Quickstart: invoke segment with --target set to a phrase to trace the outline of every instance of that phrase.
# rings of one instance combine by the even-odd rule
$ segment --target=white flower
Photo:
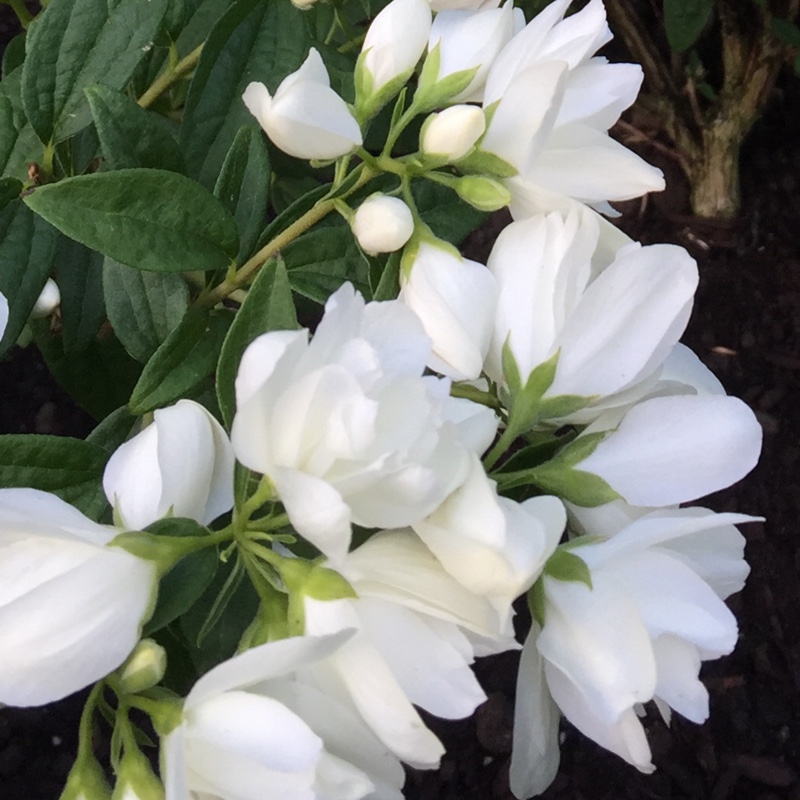
[[[428,49],[430,53],[438,44],[440,61],[437,79],[439,81],[454,73],[477,68],[476,74],[465,89],[451,98],[448,102],[480,101],[482,97],[482,88],[492,63],[505,45],[510,41],[514,32],[514,10],[512,2],[506,2],[502,8],[491,8],[483,10],[443,10],[436,15],[431,29]]]
[[[489,345],[494,317],[497,292],[493,275],[483,264],[461,257],[458,251],[448,245],[438,246],[423,240],[407,273],[401,273],[400,299],[418,316],[433,343],[433,351],[426,364],[434,370],[457,380],[472,379],[479,377]]]
[[[512,614],[511,603],[531,587],[558,543],[566,524],[566,513],[560,499],[550,496],[541,496],[519,503],[497,495],[496,484],[487,477],[479,458],[474,455],[468,479],[444,501],[440,507],[425,519],[414,525],[414,530],[441,562],[445,569],[470,591],[488,597],[502,618],[510,623]]]
[[[37,299],[31,311],[31,317],[36,318],[41,318],[50,315],[60,303],[61,299],[59,287],[52,278],[48,278]]]
[[[368,527],[389,528],[407,526],[429,514],[462,479],[468,468],[470,451],[481,452],[491,443],[498,422],[487,408],[449,397],[449,381],[421,375],[430,355],[430,342],[416,316],[399,301],[366,304],[348,283],[329,298],[323,319],[309,345],[307,331],[277,331],[258,337],[244,353],[236,381],[237,410],[232,429],[232,442],[238,459],[245,465],[270,477],[295,529],[334,560],[340,560],[348,550],[352,522]]]
[[[415,534],[408,529],[380,532],[351,553],[336,568],[352,586],[358,597],[335,600],[304,599],[305,631],[312,635],[327,634],[354,627],[358,632],[324,663],[310,670],[322,689],[352,704],[384,743],[397,757],[418,768],[436,768],[443,751],[441,743],[420,719],[413,704],[443,718],[456,719],[470,715],[486,698],[470,667],[480,645],[482,654],[516,647],[511,628],[486,598],[473,594],[451,577]]]
[[[412,235],[414,228],[414,221],[411,211],[404,201],[398,198],[378,193],[367,198],[357,209],[351,221],[352,230],[359,244],[365,252],[371,255],[396,251],[403,247]]]
[[[480,147],[511,163],[521,174],[506,181],[513,197],[511,212],[516,219],[557,209],[565,210],[570,198],[596,206],[599,210],[609,211],[608,200],[624,200],[664,188],[663,174],[606,135],[623,110],[633,103],[642,81],[642,70],[636,65],[608,64],[604,58],[592,57],[596,50],[611,38],[601,0],[593,0],[578,13],[563,19],[570,0],[552,2],[506,45],[494,61],[485,82],[484,107],[495,106],[491,123]]]
[[[762,442],[762,430],[752,410],[738,398],[715,395],[679,395],[652,398],[639,403],[625,413],[618,427],[586,457],[572,466],[579,473],[591,473],[600,477],[626,501],[635,506],[664,506],[691,501],[731,485],[746,475],[757,464]],[[608,424],[601,416],[584,434],[613,427],[616,415],[610,411]]]
[[[0,292],[0,339],[2,339],[8,322],[9,312],[9,306],[7,298]]]
[[[672,245],[628,246],[619,251],[611,264],[595,274],[592,262],[598,249],[599,229],[593,213],[572,208],[566,218],[558,212],[516,221],[500,232],[487,264],[497,280],[499,295],[492,339],[485,370],[495,380],[503,382],[502,351],[507,342],[524,384],[535,368],[559,354],[554,379],[544,394],[545,399],[569,394],[598,400],[627,390],[652,374],[666,360],[688,321],[698,277],[696,264],[684,249]]]
[[[156,566],[117,547],[106,547],[119,531],[97,524],[54,495],[31,489],[4,489],[0,491],[0,650],[0,702],[17,706],[38,706],[60,699],[106,676],[123,662],[137,644],[142,624],[152,610],[157,585]]]
[[[166,800],[186,800],[197,797],[212,797],[221,800],[262,800],[267,797],[295,800],[355,800],[372,795],[394,800],[402,800],[403,771],[399,761],[390,755],[355,713],[302,679],[298,671],[331,656],[348,638],[347,632],[335,636],[290,638],[261,645],[220,664],[200,678],[185,700],[182,723],[164,740]]]
[[[331,88],[328,73],[317,50],[312,48],[302,66],[283,80],[272,97],[263,83],[252,82],[246,87],[242,100],[276,146],[288,154],[303,159],[332,159],[346,154],[363,142],[358,124],[345,103]]]
[[[427,45],[432,21],[431,7],[426,0],[393,0],[382,9],[369,26],[364,41],[356,69],[356,107],[369,109],[366,116],[370,116],[375,112],[404,86],[420,59]]]
[[[553,704],[583,733],[645,772],[653,772],[648,743],[636,712],[638,705],[654,698],[667,715],[669,706],[695,723],[708,717],[708,693],[698,678],[701,661],[720,657],[733,649],[737,636],[737,622],[710,583],[728,575],[726,589],[739,589],[748,570],[742,559],[742,537],[732,526],[752,518],[734,514],[715,514],[699,508],[648,514],[607,540],[576,546],[570,552],[585,563],[591,576],[591,588],[581,581],[561,581],[545,573],[540,596],[544,627],[535,624],[525,645],[518,680],[511,788],[520,799],[540,793],[554,777],[558,762],[557,711]]]
[[[483,134],[486,126],[484,112],[476,105],[455,105],[433,114],[426,119],[420,134],[420,149],[427,155],[446,159],[451,162],[461,159],[468,153]]]
[[[234,451],[224,430],[208,411],[192,400],[180,400],[176,405],[154,411],[153,422],[132,439],[120,446],[108,461],[103,478],[104,491],[110,503],[114,506],[122,524],[129,529],[138,530],[165,516],[188,517],[206,525],[233,507]]]

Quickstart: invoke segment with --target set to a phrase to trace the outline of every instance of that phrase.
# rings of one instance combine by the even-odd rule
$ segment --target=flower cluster
[[[250,82],[241,98],[275,147],[334,175],[329,194],[269,224],[277,242],[247,296],[229,275],[203,285],[198,306],[228,299],[243,304],[222,345],[215,398],[190,386],[181,399],[152,406],[111,445],[101,478],[108,509],[90,518],[57,496],[34,488],[0,488],[0,703],[42,705],[94,684],[84,715],[80,751],[63,798],[209,800],[402,798],[403,766],[436,769],[444,748],[418,711],[453,720],[469,716],[486,698],[471,666],[481,656],[521,648],[510,786],[520,799],[543,792],[558,770],[560,718],[645,772],[654,769],[639,715],[650,700],[668,721],[671,709],[697,723],[708,717],[708,696],[698,676],[701,663],[732,651],[738,628],[723,599],[742,587],[748,571],[737,525],[752,518],[685,505],[741,479],[757,463],[762,435],[752,411],[725,391],[694,354],[680,343],[698,283],[697,264],[682,247],[633,243],[603,217],[615,202],[663,188],[662,174],[608,136],[608,130],[636,97],[643,75],[638,65],[609,63],[596,52],[611,38],[601,0],[567,17],[569,0],[555,0],[528,23],[513,3],[391,0],[370,24],[355,65],[352,103],[333,90],[322,45],[274,89]],[[280,249],[329,212],[341,214],[362,252],[327,298],[317,323],[299,328]],[[512,212],[484,265],[435,234],[415,202],[414,188],[425,182],[447,187],[474,210]],[[91,749],[91,724],[97,710],[113,720],[114,795]],[[143,755],[132,709],[148,713],[162,744],[160,778]],[[524,646],[514,638],[514,601],[527,593],[534,620]],[[174,655],[195,666],[189,681],[168,671]],[[272,280],[267,312],[251,310],[267,276]],[[369,263],[372,298],[357,278]],[[0,295],[0,324],[8,308]]]

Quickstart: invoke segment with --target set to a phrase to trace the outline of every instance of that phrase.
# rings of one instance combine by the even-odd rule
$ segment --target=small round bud
[[[31,312],[31,317],[36,318],[41,318],[50,315],[60,303],[60,291],[56,283],[52,278],[48,278]]]
[[[292,4],[298,9],[305,10],[309,9],[316,4],[317,0],[291,0]]]
[[[414,221],[410,209],[401,199],[377,193],[366,199],[357,209],[351,220],[352,230],[361,248],[370,255],[396,251],[403,247],[410,238],[414,229]]]
[[[456,105],[429,116],[422,127],[420,138],[420,149],[427,155],[446,159],[450,162],[457,161],[465,156],[475,145],[485,131],[486,123],[483,109],[473,105]]]
[[[151,639],[143,639],[138,644],[129,658],[120,670],[120,685],[123,692],[131,694],[139,693],[155,686],[162,680],[166,669],[166,652],[163,647]]]
[[[460,197],[474,207],[482,211],[492,212],[508,206],[511,200],[511,193],[502,182],[496,179],[485,176],[475,175],[469,175],[458,179],[455,185],[455,190]]]

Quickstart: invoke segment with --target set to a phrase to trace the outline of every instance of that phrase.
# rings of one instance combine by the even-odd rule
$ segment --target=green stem
[[[202,43],[174,66],[169,66],[139,98],[138,103],[142,108],[147,108],[155,102],[162,94],[187,73],[194,69],[200,58],[204,46]]]
[[[382,152],[382,156],[388,156],[390,155],[400,136],[405,129],[417,115],[419,111],[414,98],[409,106],[401,116],[394,127],[389,133],[387,137],[386,143]]]
[[[200,295],[195,302],[197,306],[212,307],[225,299],[236,290],[248,284],[254,277],[264,263],[289,244],[320,221],[335,209],[336,200],[344,199],[378,174],[367,166],[361,173],[357,181],[350,190],[336,198],[319,200],[316,205],[271,240],[237,270],[234,275],[220,283],[213,289]]]
[[[495,465],[500,458],[508,449],[517,437],[519,432],[513,427],[509,423],[509,427],[507,427],[497,442],[484,459],[484,467],[487,472]]]
[[[92,737],[92,729],[94,713],[96,707],[102,694],[104,682],[100,681],[95,684],[90,693],[84,706],[81,716],[79,726],[79,739],[77,759],[78,760],[93,756]]]
[[[456,383],[451,385],[451,396],[468,399],[474,402],[488,407],[498,411],[502,410],[502,405],[497,397],[490,392],[484,391],[474,386],[463,383]]]
[[[23,28],[27,30],[30,24],[34,20],[34,16],[29,12],[24,3],[23,0],[3,0],[3,2],[11,7]]]

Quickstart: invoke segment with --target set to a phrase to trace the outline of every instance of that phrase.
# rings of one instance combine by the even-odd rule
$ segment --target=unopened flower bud
[[[121,669],[120,680],[120,687],[125,693],[134,694],[144,691],[158,684],[165,674],[167,658],[164,648],[151,639],[144,639],[138,643],[134,651]]]
[[[359,206],[351,221],[352,230],[359,244],[365,252],[371,255],[395,251],[403,247],[412,235],[414,228],[413,216],[408,206],[401,199],[378,193],[371,196]]]
[[[456,105],[429,116],[423,126],[420,137],[420,149],[427,155],[446,158],[450,162],[456,161],[464,157],[474,146],[486,129],[484,113],[480,107],[472,105]]]
[[[60,303],[60,291],[56,283],[52,278],[48,279],[31,311],[31,317],[36,318],[41,318],[50,315]]]
[[[291,0],[292,4],[297,8],[303,10],[309,9],[316,4],[317,0]]]
[[[164,789],[162,783],[153,772],[147,760],[139,750],[127,748],[117,771],[117,780],[111,800],[164,800]]]
[[[459,178],[454,187],[458,195],[469,204],[482,211],[491,212],[496,211],[507,206],[511,200],[511,193],[502,182],[496,179],[485,176],[475,175],[470,175]]]

